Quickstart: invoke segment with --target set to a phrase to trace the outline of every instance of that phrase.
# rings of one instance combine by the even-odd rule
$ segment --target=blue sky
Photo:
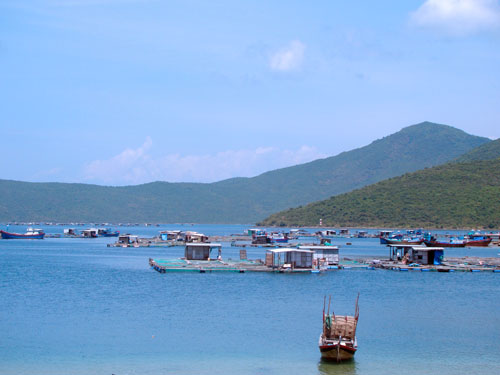
[[[500,137],[500,0],[314,1],[222,1],[98,0],[1,0],[0,5],[0,79],[1,125],[0,178],[30,181],[80,182],[113,185],[137,184],[159,180],[209,182],[236,176],[253,176],[269,170],[337,154],[360,146],[424,120],[448,124],[473,134],[494,138]]]

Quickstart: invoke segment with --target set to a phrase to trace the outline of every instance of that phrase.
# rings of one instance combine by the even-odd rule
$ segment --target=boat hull
[[[466,246],[466,242],[460,243],[441,242],[439,241],[427,241],[425,240],[424,242],[427,247],[464,247]]]
[[[413,240],[397,240],[383,239],[381,238],[380,240],[381,244],[398,245],[419,245],[423,243],[424,241],[423,239]]]
[[[12,233],[1,230],[0,232],[1,234],[2,239],[43,239],[45,235],[45,233],[30,234],[26,234]]]
[[[332,345],[320,345],[319,348],[321,355],[321,357],[323,360],[336,362],[345,361],[353,359],[354,355],[356,352],[357,348],[350,347],[337,344]]]
[[[489,239],[475,240],[469,240],[466,242],[466,246],[477,247],[488,247],[492,240],[491,238],[487,238]]]
[[[108,232],[101,234],[101,236],[106,237],[118,237],[119,235],[119,231],[115,231],[117,232]]]

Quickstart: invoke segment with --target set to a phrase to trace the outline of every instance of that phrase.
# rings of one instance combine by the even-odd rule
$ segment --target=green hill
[[[114,187],[80,184],[48,183],[34,183],[0,180],[0,221],[63,221],[154,222],[251,223],[262,219],[274,212],[320,200],[334,195],[343,193],[392,177],[447,162],[489,141],[487,138],[473,136],[450,126],[426,122],[407,127],[396,133],[373,142],[369,145],[331,157],[291,167],[271,171],[252,178],[235,178],[209,184],[157,182],[134,186]],[[332,134],[332,146],[343,141]]]
[[[485,143],[480,146],[473,149],[465,154],[460,156],[453,161],[455,162],[467,162],[481,160],[492,160],[500,157],[500,139],[498,139],[493,141]]]
[[[470,228],[500,228],[500,158],[492,160],[463,163],[451,163],[389,179],[352,192],[340,195],[302,207],[283,211],[272,215],[261,223],[261,225],[276,225],[297,226],[318,225],[321,218],[324,226],[373,227],[419,227]]]

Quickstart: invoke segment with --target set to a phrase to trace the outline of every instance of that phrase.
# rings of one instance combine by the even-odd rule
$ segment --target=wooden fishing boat
[[[6,231],[0,230],[1,236],[4,239],[43,239],[45,235],[45,233],[42,229],[38,229],[28,228],[26,233],[24,234],[8,232]]]
[[[404,237],[400,239],[380,238],[380,243],[382,244],[395,245],[419,245],[423,243],[424,242],[423,238],[406,238]]]
[[[453,241],[445,242],[447,241],[428,240],[424,240],[425,245],[428,247],[465,247],[467,242],[463,241]]]
[[[319,348],[322,360],[339,362],[352,359],[357,350],[356,328],[359,316],[359,305],[358,307],[359,293],[356,302],[354,316],[341,316],[334,313],[330,314],[331,295],[329,299],[328,311],[325,316],[325,312],[326,296],[324,301],[323,316],[323,330],[319,338]]]
[[[472,239],[467,239],[465,242],[465,246],[478,247],[488,247],[492,240],[491,238],[487,238],[479,239],[476,238]]]
[[[441,241],[437,240],[437,238],[429,233],[427,233],[424,237],[424,242],[427,247],[464,247],[466,246],[466,242],[464,239],[455,237],[451,237],[448,241]]]
[[[114,231],[110,228],[99,228],[98,231],[98,236],[107,237],[118,237],[120,233],[119,231]]]

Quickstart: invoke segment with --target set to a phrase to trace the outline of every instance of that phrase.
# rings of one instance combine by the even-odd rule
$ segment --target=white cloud
[[[496,0],[426,0],[422,6],[411,14],[411,22],[420,27],[437,29],[455,35],[463,35],[481,31],[494,29],[500,27],[500,3]]]
[[[298,69],[301,65],[303,61],[306,46],[301,42],[297,40],[289,42],[289,45],[281,49],[272,55],[270,59],[270,65],[271,69],[279,71],[290,71]]]
[[[185,182],[212,182],[233,177],[251,177],[270,170],[307,162],[326,156],[313,147],[303,146],[296,150],[284,150],[274,147],[259,147],[255,149],[231,150],[202,155],[191,155],[169,154],[155,158],[148,152],[152,149],[152,141],[149,136],[141,147],[134,149],[127,149],[117,155],[106,160],[96,160],[89,163],[84,167],[84,179],[88,182],[113,185],[136,184],[154,181]]]

